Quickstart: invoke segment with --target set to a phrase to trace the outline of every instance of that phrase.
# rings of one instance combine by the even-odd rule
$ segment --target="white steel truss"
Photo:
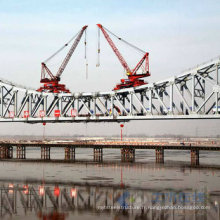
[[[168,119],[220,119],[220,85],[219,80],[220,57],[219,57],[208,62],[186,71],[177,77],[173,77],[169,79],[150,84],[144,85],[138,87],[108,92],[59,94],[45,93],[41,93],[15,84],[4,80],[0,80],[0,122],[26,122],[31,123],[54,122],[90,122],[113,121],[145,120]]]

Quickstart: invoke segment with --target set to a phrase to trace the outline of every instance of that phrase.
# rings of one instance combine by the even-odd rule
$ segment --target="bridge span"
[[[36,123],[51,122],[55,123],[60,122],[119,122],[134,120],[194,119],[220,119],[220,88],[219,79],[220,57],[219,57],[188,70],[176,77],[174,76],[168,79],[157,82],[144,85],[133,88],[129,88],[115,91],[87,93],[65,93],[59,94],[39,92],[15,84],[4,80],[0,80],[0,122],[19,122]]]
[[[151,149],[155,150],[155,155],[156,163],[164,163],[164,150],[170,150],[189,151],[191,156],[191,165],[199,165],[199,151],[220,151],[220,145],[219,141],[205,142],[175,142],[171,143],[167,142],[159,142],[137,141],[70,141],[66,142],[46,141],[0,141],[0,161],[9,160],[14,159],[13,153],[17,153],[16,154],[15,158],[19,161],[28,159],[32,161],[34,160],[31,158],[26,158],[26,153],[27,149],[34,148],[40,148],[40,160],[47,161],[51,160],[51,148],[64,148],[64,162],[75,162],[76,154],[76,149],[81,148],[93,149],[93,162],[103,162],[103,150],[106,149],[112,149],[112,148],[121,150],[121,162],[135,162],[135,151],[138,150],[143,149],[147,150]],[[16,148],[16,152],[14,152],[13,148]],[[60,160],[54,160],[58,162]]]

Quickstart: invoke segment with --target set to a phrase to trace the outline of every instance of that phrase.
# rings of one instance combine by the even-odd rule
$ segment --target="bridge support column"
[[[50,147],[46,146],[41,146],[41,159],[46,160],[50,160]]]
[[[129,147],[125,147],[121,149],[121,161],[124,162],[134,162],[135,160],[135,148]]]
[[[9,146],[1,146],[0,149],[0,159],[9,159],[13,158],[13,147]]]
[[[17,146],[17,152],[16,150],[17,155],[17,159],[26,159],[26,147],[24,146]]]
[[[65,160],[75,160],[75,147],[73,147],[69,146],[71,147],[66,147],[65,150]]]
[[[191,165],[196,166],[194,165],[199,165],[199,149],[191,149]]]
[[[156,159],[156,163],[164,163],[164,149],[161,147],[159,147],[155,149]]]
[[[93,150],[94,155],[93,153],[94,157],[94,162],[102,162],[103,160],[103,148],[101,147],[95,147]]]

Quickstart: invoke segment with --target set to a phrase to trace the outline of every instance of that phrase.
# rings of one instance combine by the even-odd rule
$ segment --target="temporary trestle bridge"
[[[219,57],[208,62],[186,71],[182,75],[157,82],[132,88],[127,88],[119,90],[105,92],[83,93],[59,93],[59,94],[39,92],[15,84],[4,80],[0,80],[0,122],[26,122],[31,123],[54,122],[101,122],[139,120],[172,119],[220,119],[220,90],[219,77],[220,59]]]
[[[104,149],[117,149],[121,150],[121,162],[135,162],[135,150],[155,150],[155,163],[164,163],[164,150],[173,150],[186,151],[190,152],[191,158],[191,166],[199,166],[200,156],[200,151],[212,151],[219,152],[220,150],[219,142],[215,141],[208,143],[198,143],[194,142],[186,143],[175,143],[161,142],[155,143],[143,141],[144,142],[136,141],[75,141],[71,142],[37,141],[21,141],[17,142],[11,141],[2,141],[0,144],[0,161],[34,161],[30,158],[27,158],[26,154],[27,150],[34,147],[40,149],[39,153],[39,157],[41,161],[51,161],[51,148],[59,148],[64,149],[65,156],[63,160],[59,160],[53,159],[54,162],[64,162],[73,163],[80,160],[74,158],[78,157],[77,156],[76,149],[82,148],[89,149],[93,149],[93,162],[103,163],[103,154]]]

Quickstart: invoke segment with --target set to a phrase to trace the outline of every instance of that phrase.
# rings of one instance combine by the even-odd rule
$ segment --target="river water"
[[[35,160],[28,160],[24,162],[12,161],[0,161],[0,178],[1,198],[0,202],[1,206],[0,219],[107,219],[220,219],[220,154],[215,152],[200,152],[200,166],[191,166],[190,159],[190,152],[186,151],[165,151],[165,160],[164,164],[159,164],[155,163],[155,150],[136,150],[135,155],[135,162],[129,163],[125,163],[121,162],[120,150],[114,149],[103,150],[103,163],[93,162],[93,153],[92,149],[76,149],[76,161],[69,163],[63,162],[64,154],[64,150],[59,148],[51,149],[51,162],[36,161],[40,156],[40,151],[36,148],[28,148],[26,156]],[[59,163],[52,159],[62,159]]]

